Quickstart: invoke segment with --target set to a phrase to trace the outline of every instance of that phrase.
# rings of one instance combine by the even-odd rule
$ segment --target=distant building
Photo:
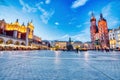
[[[33,35],[33,42],[36,43],[42,43],[42,42],[41,38],[35,35]]]
[[[42,46],[42,42],[41,38],[35,35],[33,35],[33,38],[31,44],[33,46],[41,48]]]
[[[115,49],[116,47],[116,30],[114,29],[110,30],[109,31],[109,39],[110,47],[111,49]]]
[[[83,43],[80,41],[74,41],[76,42],[72,42],[74,43],[72,44],[74,49],[78,48],[82,48],[83,46],[82,47]]]
[[[108,48],[109,46],[109,39],[108,32],[107,21],[104,19],[102,14],[100,14],[100,18],[98,22],[98,28],[96,24],[96,19],[93,13],[92,14],[90,21],[91,23],[90,30],[91,36],[92,48],[95,49]]]
[[[117,29],[115,29],[115,35],[116,37],[115,36],[116,42],[116,48],[120,48],[120,27]]]
[[[120,27],[118,28],[109,30],[109,38],[110,48],[113,49],[120,48]]]
[[[93,49],[92,46],[92,42],[85,42],[84,44],[83,42],[83,47],[87,49]]]
[[[54,44],[55,47],[62,50],[65,49],[66,49],[67,41],[55,41]]]
[[[73,42],[73,41],[71,41],[71,38],[69,38],[69,41],[57,41],[57,40],[56,41],[51,41],[51,45],[52,45],[52,47],[58,48],[56,48],[61,50],[67,50],[68,49],[68,46],[70,47],[71,46],[71,50],[76,49],[76,48],[83,48],[83,43],[81,41],[75,41]],[[72,45],[72,46],[71,45]]]
[[[51,41],[46,40],[42,40],[42,46],[47,49],[49,49],[51,47],[50,42]]]

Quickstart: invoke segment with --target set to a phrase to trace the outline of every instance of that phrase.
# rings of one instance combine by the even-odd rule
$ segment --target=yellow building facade
[[[1,20],[0,23],[1,23],[0,26],[1,26],[3,27],[1,29],[1,31],[4,31],[0,33],[5,34],[7,35],[10,36],[17,38],[24,39],[26,38],[27,29],[29,29],[28,32],[28,37],[29,39],[33,39],[34,25],[32,24],[32,20],[30,23],[29,21],[26,27],[23,22],[22,26],[18,21],[18,20],[17,18],[16,22],[12,23],[6,23],[5,21]],[[5,25],[3,26],[2,25]]]

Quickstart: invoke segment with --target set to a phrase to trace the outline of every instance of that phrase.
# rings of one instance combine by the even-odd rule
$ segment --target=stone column
[[[28,46],[28,42],[30,42],[28,40],[29,28],[27,28],[26,37],[26,46]]]
[[[17,31],[15,29],[13,36],[15,38],[17,38]]]

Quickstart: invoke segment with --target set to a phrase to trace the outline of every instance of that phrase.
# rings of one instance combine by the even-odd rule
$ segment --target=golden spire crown
[[[27,27],[31,29],[32,30],[34,30],[34,27],[32,23],[32,19],[31,22],[28,22]]]
[[[22,26],[19,24],[19,20],[17,18],[16,21],[14,24],[16,26]]]

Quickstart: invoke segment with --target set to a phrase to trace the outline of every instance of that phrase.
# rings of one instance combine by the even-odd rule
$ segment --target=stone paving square
[[[56,51],[44,51],[40,50],[42,51],[1,51],[0,54],[0,80],[120,80],[120,52],[114,52],[116,51],[110,52],[106,52],[90,51],[75,53],[76,52]]]

